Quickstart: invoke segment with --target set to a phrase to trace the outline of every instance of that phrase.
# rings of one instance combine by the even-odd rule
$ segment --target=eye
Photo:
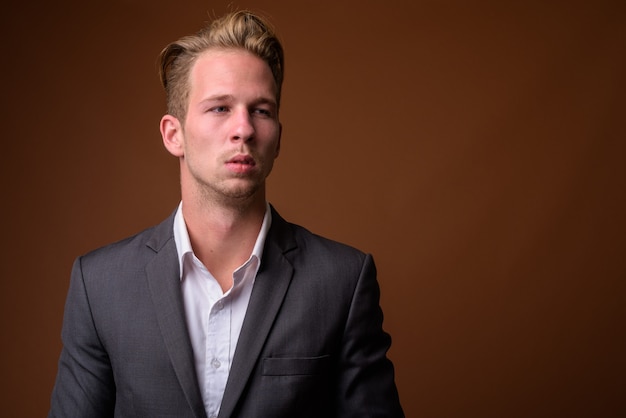
[[[261,108],[257,108],[256,110],[255,108],[255,113],[257,113],[266,116],[270,116],[271,114],[271,112],[269,110]]]
[[[264,107],[257,107],[253,109],[252,113],[253,115],[257,115],[263,117],[269,118],[273,117],[273,112],[271,109]]]
[[[223,113],[228,111],[228,108],[225,106],[217,106],[210,108],[209,111],[215,113]]]

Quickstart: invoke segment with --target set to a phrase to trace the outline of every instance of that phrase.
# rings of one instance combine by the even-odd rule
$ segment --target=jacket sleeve
[[[74,262],[65,308],[62,331],[63,348],[60,356],[57,375],[51,399],[51,406],[48,417],[53,418],[88,417],[93,418],[113,417],[115,405],[115,385],[110,362],[106,351],[102,345],[91,313],[89,296],[86,290],[80,258]]]
[[[344,418],[381,417],[404,417],[394,379],[393,365],[386,355],[391,343],[391,337],[382,329],[383,315],[379,303],[380,291],[376,276],[376,270],[372,257],[367,254],[353,296],[347,321],[341,351],[338,399],[339,412],[338,416]]]

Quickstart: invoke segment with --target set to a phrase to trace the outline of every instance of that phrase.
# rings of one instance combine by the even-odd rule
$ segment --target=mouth
[[[250,172],[255,167],[256,163],[254,159],[249,155],[238,155],[226,161],[226,166],[232,171],[238,174],[244,174]]]
[[[255,161],[254,160],[251,156],[247,155],[238,155],[226,161],[226,164],[236,164],[253,166],[255,165]]]

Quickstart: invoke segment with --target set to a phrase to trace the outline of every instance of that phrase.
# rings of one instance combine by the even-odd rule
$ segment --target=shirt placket
[[[207,383],[207,390],[209,398],[208,410],[209,414],[209,418],[217,415],[221,403],[222,395],[224,391],[230,365],[229,363],[230,339],[230,302],[228,296],[225,296],[216,301],[212,306],[210,310],[207,328],[205,380]]]

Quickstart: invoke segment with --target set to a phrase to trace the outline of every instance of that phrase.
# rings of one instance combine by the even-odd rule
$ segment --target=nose
[[[252,121],[252,117],[247,109],[242,109],[234,112],[233,119],[233,127],[232,140],[241,140],[245,142],[249,141],[253,138],[255,133],[255,129]]]

